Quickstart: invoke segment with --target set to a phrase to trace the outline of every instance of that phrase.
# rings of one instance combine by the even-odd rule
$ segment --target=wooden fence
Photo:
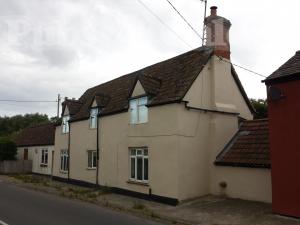
[[[0,161],[0,174],[20,174],[31,173],[32,171],[32,161],[30,160],[20,160],[16,161]]]

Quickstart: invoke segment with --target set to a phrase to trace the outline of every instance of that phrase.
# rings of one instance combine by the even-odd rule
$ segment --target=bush
[[[0,161],[7,160],[16,160],[17,148],[14,142],[8,138],[0,138]]]

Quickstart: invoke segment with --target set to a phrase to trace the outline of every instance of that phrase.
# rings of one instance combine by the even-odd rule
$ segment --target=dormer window
[[[130,123],[132,124],[136,124],[147,123],[148,121],[148,107],[146,106],[148,102],[148,98],[145,96],[146,97],[142,97],[130,100]]]
[[[69,133],[69,124],[70,116],[63,116],[62,121],[62,133],[65,133],[63,134],[68,133]]]
[[[97,120],[98,112],[98,108],[92,108],[90,111],[90,128],[93,129],[97,128]]]

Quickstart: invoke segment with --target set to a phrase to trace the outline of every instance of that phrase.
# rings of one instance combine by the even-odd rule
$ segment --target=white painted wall
[[[52,152],[54,152],[54,146],[35,146],[31,147],[18,147],[17,158],[19,160],[23,160],[24,154],[24,149],[28,149],[28,160],[32,160],[33,164],[32,165],[32,172],[40,174],[49,175],[51,175],[52,167]],[[48,165],[46,166],[42,166],[41,163],[42,153],[42,149],[47,149],[48,151]]]

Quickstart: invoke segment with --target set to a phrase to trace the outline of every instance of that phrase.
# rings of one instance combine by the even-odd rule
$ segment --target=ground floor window
[[[146,148],[133,148],[131,149],[130,150],[130,175],[130,179],[133,180],[141,182],[148,182],[148,149]]]
[[[97,151],[88,151],[88,168],[91,169],[95,169],[97,166]]]
[[[61,161],[60,168],[61,171],[68,171],[69,165],[69,157],[68,150],[61,150],[61,154],[60,157]]]
[[[41,160],[41,165],[48,165],[48,149],[42,149]]]

